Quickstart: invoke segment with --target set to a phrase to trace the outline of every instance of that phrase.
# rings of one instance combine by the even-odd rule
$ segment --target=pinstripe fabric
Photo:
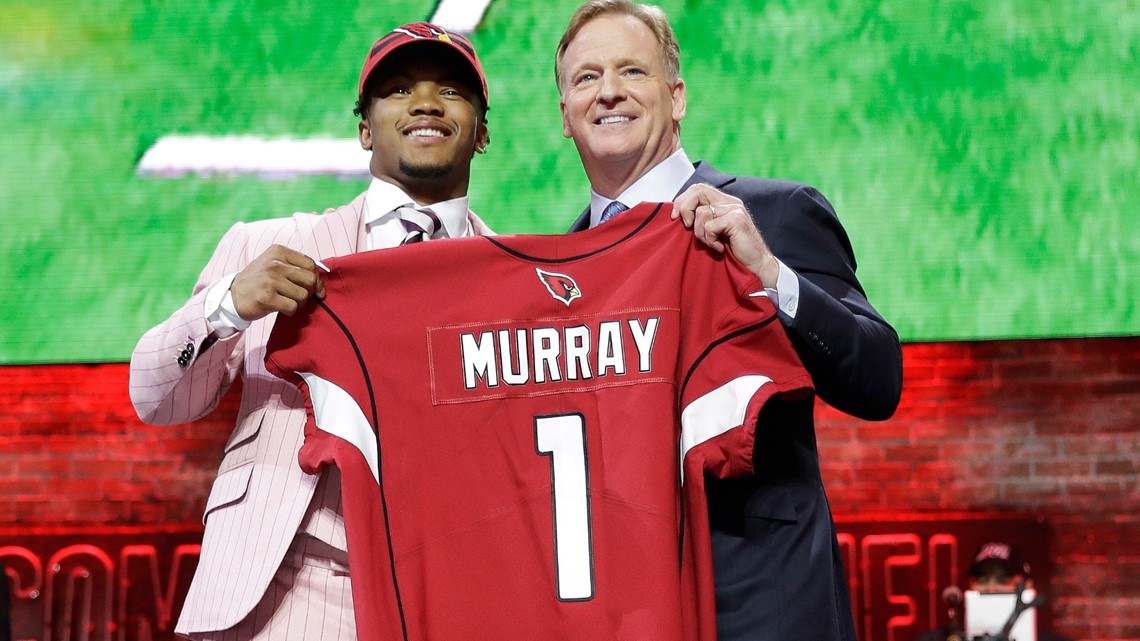
[[[301,472],[296,456],[303,439],[304,403],[297,389],[268,373],[263,366],[265,346],[275,315],[256,321],[246,330],[200,350],[210,331],[202,310],[207,288],[224,276],[244,268],[272,244],[288,245],[318,260],[354,252],[363,245],[364,193],[343,207],[327,210],[323,215],[299,213],[289,218],[235,224],[223,237],[195,285],[191,299],[168,319],[144,334],[130,358],[130,395],[138,416],[146,423],[164,426],[184,424],[210,413],[238,375],[243,378],[243,395],[236,426],[225,448],[218,474],[207,503],[201,557],[176,630],[181,634],[228,630],[244,619],[257,605],[272,583],[280,589],[276,574],[303,520],[305,530],[328,542],[343,545],[343,528],[324,506],[336,504],[333,495],[321,501],[322,508],[305,517],[319,479]],[[180,367],[176,359],[189,341],[194,347],[194,356],[188,367]],[[476,234],[493,233],[471,212],[471,226]],[[338,492],[339,483],[322,483],[322,488]]]
[[[347,575],[346,554],[338,554],[338,560],[327,559],[325,563],[311,564],[312,559],[323,559],[319,550],[311,557],[303,546],[293,545],[256,608],[235,627],[219,632],[196,633],[190,636],[195,641],[339,641],[357,638],[351,598],[351,586]]]

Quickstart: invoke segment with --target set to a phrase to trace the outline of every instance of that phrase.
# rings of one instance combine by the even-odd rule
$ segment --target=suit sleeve
[[[800,290],[799,306],[794,319],[786,325],[796,350],[813,379],[819,396],[837,409],[866,420],[882,420],[890,417],[898,406],[902,384],[902,352],[897,333],[869,302],[855,274],[856,262],[849,239],[830,204],[817,190],[801,185],[789,193],[782,206],[773,207],[778,216],[773,229],[770,222],[761,227],[776,256],[798,274]],[[763,216],[769,213],[752,209],[754,216]]]
[[[247,250],[249,225],[237,223],[224,235],[197,281],[190,299],[167,319],[144,334],[135,347],[130,360],[129,390],[132,403],[140,419],[152,425],[174,425],[196,420],[212,411],[241,370],[244,351],[244,332],[223,340],[217,340],[204,316],[204,300],[209,287],[226,275],[242,269],[248,262]]]

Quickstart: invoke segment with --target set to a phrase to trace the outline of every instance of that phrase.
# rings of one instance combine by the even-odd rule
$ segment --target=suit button
[[[187,367],[193,357],[194,351],[194,346],[192,342],[188,342],[181,351],[176,360],[181,368]]]

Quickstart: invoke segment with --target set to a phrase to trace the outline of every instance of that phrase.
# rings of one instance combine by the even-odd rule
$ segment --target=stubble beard
[[[400,159],[399,164],[400,171],[406,176],[413,179],[422,180],[438,179],[443,178],[450,174],[453,168],[453,164],[449,163],[443,163],[431,165],[423,164],[414,164],[405,159]]]

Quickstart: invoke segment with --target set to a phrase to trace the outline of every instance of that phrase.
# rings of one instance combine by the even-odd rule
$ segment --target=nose
[[[606,70],[602,74],[599,80],[599,87],[598,100],[605,103],[610,104],[623,100],[626,96],[624,85],[620,76],[615,70]]]
[[[410,113],[417,114],[443,115],[443,106],[439,92],[438,87],[431,86],[417,85],[413,92],[412,99],[409,104]]]

